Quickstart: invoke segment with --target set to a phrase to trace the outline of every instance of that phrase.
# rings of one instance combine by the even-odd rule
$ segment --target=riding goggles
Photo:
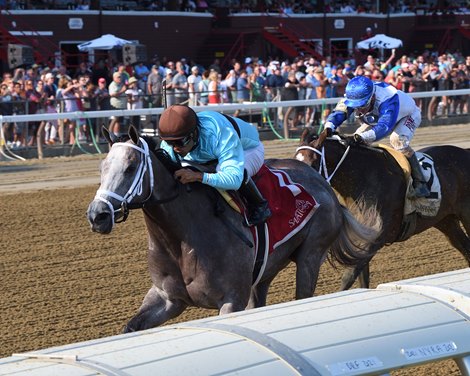
[[[190,134],[185,137],[181,139],[171,140],[165,140],[167,144],[173,147],[179,147],[181,148],[187,146],[193,138],[194,135],[192,131]]]
[[[355,108],[355,111],[357,115],[356,117],[360,117],[364,116],[368,113],[370,112],[370,108],[372,103],[373,97],[372,95],[371,97],[367,102],[366,104],[360,107]]]

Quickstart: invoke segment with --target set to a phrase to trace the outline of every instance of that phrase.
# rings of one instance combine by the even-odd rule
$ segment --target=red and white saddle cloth
[[[305,189],[302,185],[293,182],[287,173],[281,170],[271,169],[264,165],[253,178],[263,196],[268,200],[272,215],[267,221],[267,239],[269,244],[267,244],[268,253],[272,253],[276,248],[291,238],[301,230],[308,222],[314,213],[319,204]],[[255,236],[255,243],[257,243],[257,236]]]

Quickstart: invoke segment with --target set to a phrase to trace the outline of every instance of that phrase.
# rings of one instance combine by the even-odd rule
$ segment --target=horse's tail
[[[355,266],[359,261],[367,259],[374,255],[367,251],[371,245],[376,241],[382,230],[382,221],[376,205],[366,206],[365,201],[361,199],[357,201],[349,200],[346,203],[346,207],[342,206],[343,225],[341,229],[341,232],[336,240],[330,248],[330,261],[336,261],[345,266]]]

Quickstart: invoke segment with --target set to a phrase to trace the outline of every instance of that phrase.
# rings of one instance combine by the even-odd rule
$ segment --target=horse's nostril
[[[108,214],[110,213],[99,213],[95,218],[95,223],[102,223],[108,220],[110,215]]]

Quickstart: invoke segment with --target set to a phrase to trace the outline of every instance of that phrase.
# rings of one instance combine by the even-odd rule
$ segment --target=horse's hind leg
[[[452,245],[465,257],[466,261],[470,264],[470,240],[469,238],[462,229],[458,220],[454,215],[445,218],[435,226],[438,229],[443,233],[444,233]],[[468,234],[470,231],[470,214],[466,216],[468,217],[462,216],[462,222]]]
[[[351,268],[347,268],[343,273],[341,283],[341,290],[347,290],[351,288],[358,277],[359,277],[360,288],[369,288],[369,281],[370,283],[369,275],[369,263],[372,257],[371,258],[358,262],[357,265]]]
[[[320,268],[323,262],[327,257],[329,246],[325,244],[321,245],[319,240],[316,240],[316,243],[308,241],[303,243],[296,251],[294,262],[296,263],[296,299],[302,299],[312,297],[314,293],[320,272]]]
[[[467,199],[467,203],[466,201],[462,206],[461,212],[460,219],[465,229],[468,238],[469,236],[470,238],[470,199]]]
[[[152,286],[146,295],[142,304],[137,314],[128,322],[123,331],[124,333],[137,331],[151,328],[160,325],[169,320],[181,314],[187,306],[182,300],[171,300],[164,298],[160,290],[153,286]]]
[[[359,281],[360,287],[365,288],[369,288],[370,284],[370,279],[369,262],[367,262],[364,266],[360,274],[359,275]]]

